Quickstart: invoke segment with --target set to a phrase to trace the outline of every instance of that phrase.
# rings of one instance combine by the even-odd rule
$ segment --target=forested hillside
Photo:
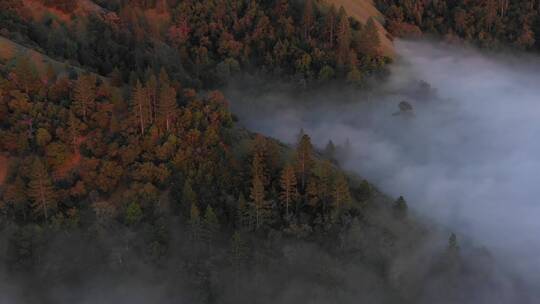
[[[377,6],[386,17],[388,30],[395,35],[405,37],[417,37],[423,33],[445,38],[450,41],[463,40],[469,41],[486,48],[493,49],[502,49],[510,47],[526,50],[539,50],[540,23],[539,14],[540,6],[538,1],[527,0],[523,1],[496,0],[474,1],[436,1],[414,0],[376,0]]]
[[[229,109],[229,102],[220,90],[234,74],[290,81],[301,90],[338,84],[353,89],[363,88],[369,79],[384,77],[390,59],[381,50],[380,37],[373,17],[363,23],[348,16],[346,10],[317,1],[192,0],[130,1],[99,1],[5,0],[0,2],[0,214],[0,301],[8,303],[178,303],[241,303],[355,302],[359,299],[380,303],[452,303],[467,298],[470,282],[482,281],[474,286],[482,291],[493,283],[490,279],[479,280],[491,269],[489,254],[470,247],[462,251],[455,235],[419,222],[409,211],[404,197],[388,198],[367,181],[341,169],[337,160],[348,156],[348,146],[313,147],[310,136],[297,129],[297,144],[290,146],[244,129]]]

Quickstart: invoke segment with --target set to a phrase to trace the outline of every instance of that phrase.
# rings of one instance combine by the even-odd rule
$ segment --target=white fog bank
[[[298,101],[284,93],[270,93],[257,97],[257,104],[250,107],[244,105],[232,108],[247,127],[291,143],[299,129],[303,128],[320,147],[331,139],[338,145],[349,138],[353,149],[352,155],[344,165],[374,183],[385,192],[395,196],[404,195],[414,211],[444,225],[460,234],[465,235],[485,246],[510,269],[524,276],[530,285],[540,287],[540,63],[533,57],[497,57],[485,55],[473,50],[415,42],[396,42],[401,59],[394,66],[383,97],[342,97],[322,96],[299,102],[308,106],[298,106]],[[420,79],[429,83],[436,96],[421,98],[403,92],[410,92],[418,83]],[[408,100],[414,107],[414,116],[392,116],[402,99]]]

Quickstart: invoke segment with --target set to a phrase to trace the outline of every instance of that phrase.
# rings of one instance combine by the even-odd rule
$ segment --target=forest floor
[[[391,57],[395,57],[395,51],[391,35],[386,30],[383,25],[384,21],[384,17],[380,11],[375,6],[372,0],[325,0],[329,3],[335,5],[338,10],[342,5],[349,16],[353,17],[364,23],[372,16],[376,22],[381,42],[381,50],[384,55]]]

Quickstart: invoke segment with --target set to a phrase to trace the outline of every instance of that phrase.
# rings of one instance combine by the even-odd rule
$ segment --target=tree
[[[394,203],[392,207],[393,209],[394,217],[398,219],[403,219],[407,217],[408,206],[403,196],[400,196]]]
[[[32,206],[35,213],[41,213],[46,221],[49,217],[50,211],[56,208],[57,206],[55,190],[48,172],[46,168],[40,159],[36,158],[32,166],[29,187],[29,196],[32,198],[33,202]]]
[[[159,95],[162,95],[158,91],[158,85],[156,76],[150,72],[151,73],[147,80],[145,89],[147,94],[148,101],[147,108],[147,118],[149,123],[152,124],[156,120],[158,113],[158,99]]]
[[[125,213],[125,219],[127,224],[130,225],[135,225],[140,222],[143,216],[143,212],[140,206],[137,202],[131,202],[127,207]]]
[[[364,27],[361,32],[360,39],[359,37],[358,45],[360,52],[366,55],[371,56],[375,56],[378,54],[380,46],[380,39],[377,27],[374,20],[371,16],[367,21]]]
[[[145,131],[145,121],[148,119],[146,110],[148,102],[148,97],[145,89],[139,80],[137,80],[135,87],[132,92],[132,100],[133,108],[136,114],[139,124],[141,135],[143,135]]]
[[[202,232],[202,225],[201,221],[199,208],[198,208],[196,203],[192,203],[190,211],[189,224],[191,239],[194,241],[199,241],[201,240]]]
[[[336,9],[334,4],[332,4],[326,16],[325,24],[325,28],[328,42],[329,48],[333,48],[334,46],[335,35],[336,29]]]
[[[17,83],[22,90],[27,94],[30,92],[31,88],[35,85],[37,81],[37,77],[35,67],[30,60],[30,56],[22,55],[17,58],[15,68],[15,72]]]
[[[351,197],[348,184],[346,177],[342,174],[339,174],[336,179],[333,195],[334,203],[336,210],[340,210],[343,206],[351,201]]]
[[[289,206],[297,199],[298,193],[296,186],[297,184],[295,172],[293,166],[287,165],[282,172],[280,183],[282,191],[281,190],[280,197],[282,202],[285,206],[286,210],[286,217],[289,218]]]
[[[88,120],[87,117],[89,111],[93,110],[95,104],[96,94],[96,79],[94,75],[80,75],[75,84],[73,100],[73,107],[76,113],[82,116],[84,121]]]
[[[252,199],[253,206],[253,210],[255,217],[255,229],[259,229],[265,222],[268,215],[269,208],[268,203],[265,199],[265,195],[264,184],[259,176],[254,176],[253,178],[250,198]]]
[[[203,240],[207,243],[209,249],[211,250],[213,242],[214,242],[219,232],[220,226],[219,221],[212,207],[208,205],[205,211],[202,235]]]
[[[246,230],[250,231],[254,228],[255,224],[253,213],[250,209],[251,205],[248,204],[243,194],[240,194],[238,201],[237,212],[237,224],[242,230]]]
[[[298,144],[296,152],[296,170],[300,177],[300,181],[301,189],[305,189],[307,178],[311,170],[312,164],[313,162],[312,157],[312,153],[313,149],[310,138],[307,134],[303,134]]]
[[[80,133],[80,122],[76,117],[72,111],[69,112],[68,123],[67,138],[67,142],[70,146],[72,148],[73,152],[77,152]]]
[[[168,86],[162,86],[160,90],[159,107],[159,113],[162,118],[165,122],[167,132],[171,131],[170,130],[170,126],[172,118],[174,117],[177,110],[176,96],[177,92],[173,87],[166,85]]]
[[[340,7],[338,22],[337,35],[337,60],[338,64],[344,64],[348,62],[349,53],[351,41],[351,32],[349,20],[345,11],[343,7]]]
[[[304,39],[309,40],[310,38],[310,33],[314,23],[314,14],[313,1],[311,0],[306,0],[305,3],[303,17],[303,21]]]
[[[15,214],[22,213],[24,221],[26,218],[28,206],[27,190],[24,182],[20,175],[17,175],[15,181],[7,186],[4,195],[4,199],[7,203],[13,207]]]
[[[247,259],[248,255],[248,248],[246,243],[241,236],[240,232],[236,231],[233,235],[231,239],[230,246],[230,261],[234,271],[235,277],[235,287],[238,288],[237,283],[238,283],[241,270]]]

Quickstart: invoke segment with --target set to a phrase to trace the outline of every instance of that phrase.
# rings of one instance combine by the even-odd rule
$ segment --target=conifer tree
[[[73,108],[77,114],[82,115],[83,120],[86,121],[89,113],[94,107],[96,96],[96,80],[95,76],[91,75],[80,75],[75,84],[73,100]]]
[[[78,146],[78,139],[80,135],[80,122],[76,117],[72,111],[69,112],[68,122],[67,139],[68,143],[75,153]]]
[[[160,90],[159,107],[159,113],[165,123],[167,132],[170,131],[171,125],[171,121],[175,114],[177,110],[176,95],[176,91],[173,87],[166,85],[168,86],[162,86]]]
[[[398,219],[403,219],[407,217],[408,206],[403,196],[400,196],[394,203],[392,207],[393,207],[393,209],[394,217]]]
[[[202,235],[203,240],[206,242],[209,249],[211,252],[212,245],[215,241],[216,238],[219,232],[220,226],[218,219],[212,207],[208,205],[205,211]]]
[[[147,92],[138,79],[132,93],[132,98],[133,110],[135,111],[139,124],[141,135],[143,135],[145,131],[145,121],[148,119],[147,116],[146,106],[148,102]]]
[[[259,176],[254,176],[253,178],[250,198],[252,200],[254,216],[255,220],[255,229],[259,229],[265,222],[267,218],[269,210],[268,202],[265,199],[265,195],[264,184]]]
[[[310,33],[314,23],[314,12],[313,1],[311,0],[306,0],[305,3],[303,17],[303,21],[304,39],[309,40],[310,38]]]
[[[301,138],[296,151],[296,169],[300,179],[300,183],[301,189],[305,189],[306,184],[308,175],[310,174],[313,161],[312,157],[312,153],[313,149],[309,135],[304,134]]]
[[[202,228],[203,228],[200,215],[200,211],[196,203],[192,203],[190,211],[189,224],[191,239],[194,241],[200,241],[202,236]]]
[[[366,55],[371,56],[377,56],[380,46],[380,39],[377,27],[373,18],[371,16],[367,21],[363,29],[362,29],[360,37],[358,43],[360,52]]]
[[[348,183],[346,178],[343,174],[339,174],[336,179],[333,196],[334,202],[334,204],[336,208],[336,210],[340,210],[343,206],[351,201],[351,197],[349,188]]]
[[[334,46],[335,37],[336,31],[336,24],[337,14],[334,3],[332,4],[326,16],[325,25],[325,27],[327,38],[329,48],[333,48]]]
[[[282,202],[285,206],[286,212],[286,217],[289,218],[289,208],[292,203],[297,199],[298,193],[296,186],[297,184],[295,171],[292,165],[288,165],[283,169],[280,181],[282,192],[281,190],[280,197]]]
[[[351,41],[351,32],[349,20],[347,15],[343,7],[340,7],[338,22],[337,35],[337,62],[342,65],[348,62],[349,53]]]
[[[252,231],[255,226],[254,213],[250,209],[251,205],[248,204],[243,194],[241,193],[238,200],[237,215],[237,225],[243,230]]]
[[[158,99],[161,92],[158,92],[158,84],[156,76],[152,73],[149,77],[146,83],[146,91],[148,100],[148,104],[146,105],[147,111],[147,115],[148,123],[151,124],[155,122],[158,114]]]
[[[50,217],[51,211],[55,209],[57,205],[54,187],[52,181],[46,168],[40,159],[36,158],[32,166],[30,178],[30,182],[28,186],[29,190],[29,195],[32,199],[33,203],[32,205],[33,209],[36,214],[41,214],[46,221]]]

